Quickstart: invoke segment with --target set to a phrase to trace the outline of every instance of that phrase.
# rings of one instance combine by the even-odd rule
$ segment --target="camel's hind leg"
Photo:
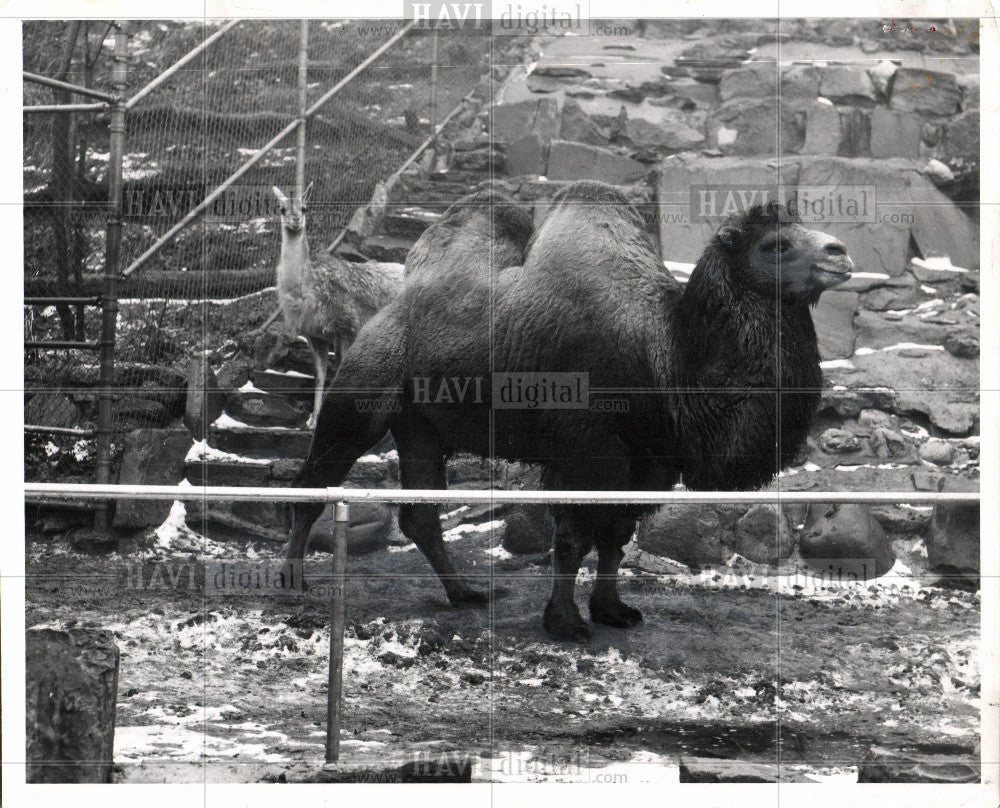
[[[438,504],[405,504],[400,507],[399,523],[403,533],[421,549],[439,578],[451,603],[456,606],[485,607],[489,602],[489,595],[470,586],[456,570],[444,546]],[[445,458],[444,451],[432,429],[420,416],[404,412],[393,424],[391,429],[398,451],[402,487],[410,489],[446,489]]]
[[[582,560],[593,545],[594,512],[603,510],[592,506],[562,506],[550,508],[556,520],[553,544],[553,587],[551,597],[544,611],[543,624],[548,634],[555,639],[585,642],[591,639],[592,632],[583,619],[575,602],[575,582]]]

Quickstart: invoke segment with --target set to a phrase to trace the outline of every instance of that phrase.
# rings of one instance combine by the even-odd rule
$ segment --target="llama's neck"
[[[306,281],[306,277],[311,267],[308,245],[304,229],[296,233],[289,233],[287,228],[281,227],[282,236],[281,251],[277,271],[277,282],[280,289],[295,289],[299,287]]]

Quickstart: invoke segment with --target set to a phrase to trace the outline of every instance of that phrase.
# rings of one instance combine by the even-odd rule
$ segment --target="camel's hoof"
[[[571,605],[571,610],[556,608],[551,601],[546,606],[543,616],[543,625],[549,636],[556,640],[585,643],[590,641],[593,635],[590,628],[582,618],[575,605]]]
[[[287,591],[297,591],[306,592],[309,588],[303,573],[303,565],[300,560],[299,562],[286,562],[279,573],[282,581],[282,588]]]
[[[643,619],[640,611],[618,600],[609,602],[590,600],[590,612],[591,620],[596,623],[616,628],[631,628],[639,624]]]
[[[456,607],[461,608],[485,608],[489,606],[490,600],[490,596],[488,592],[484,592],[465,585],[448,592],[448,597],[451,604]]]

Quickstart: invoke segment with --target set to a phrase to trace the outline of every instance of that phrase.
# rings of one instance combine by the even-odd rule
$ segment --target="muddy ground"
[[[343,759],[348,766],[402,761],[452,750],[473,756],[476,780],[593,780],[598,776],[675,782],[681,754],[784,764],[789,776],[855,781],[858,764],[873,743],[900,749],[931,743],[949,751],[975,749],[979,735],[979,594],[930,586],[899,561],[889,575],[861,586],[803,577],[775,579],[738,566],[707,572],[654,574],[635,568],[623,571],[623,597],[644,611],[645,622],[631,632],[595,626],[595,639],[585,647],[554,642],[542,631],[540,613],[548,596],[550,569],[545,556],[510,556],[499,547],[502,521],[459,527],[447,536],[456,563],[499,592],[490,611],[453,610],[418,549],[404,543],[349,561]],[[211,543],[182,526],[175,513],[148,549],[102,557],[75,554],[63,541],[36,541],[28,547],[26,624],[90,624],[113,630],[122,651],[115,747],[117,781],[258,781],[302,778],[322,764],[329,637],[324,582],[331,557],[319,553],[306,561],[311,593],[291,595],[257,586],[256,577],[278,571],[278,547]],[[595,567],[591,558],[580,576],[578,601],[584,605]],[[253,573],[254,581],[241,589],[232,573]]]

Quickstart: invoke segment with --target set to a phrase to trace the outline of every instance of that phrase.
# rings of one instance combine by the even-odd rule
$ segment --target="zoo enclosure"
[[[470,504],[604,504],[608,505],[723,504],[741,503],[772,504],[854,503],[859,504],[905,503],[910,504],[979,503],[981,494],[973,492],[804,492],[690,491],[681,486],[670,492],[646,491],[546,491],[381,489],[315,488],[270,488],[209,486],[193,487],[118,485],[29,484],[24,485],[26,502],[38,498],[148,499],[174,501],[207,500],[293,502],[318,502],[335,505],[331,577],[330,628],[330,653],[328,675],[325,762],[331,764],[339,762],[343,679],[344,634],[345,630],[347,537],[351,502]]]
[[[165,426],[183,413],[187,360],[203,355],[216,364],[237,348],[240,338],[275,312],[262,292],[273,285],[279,242],[268,187],[298,188],[313,180],[309,233],[313,250],[341,242],[349,220],[378,194],[386,196],[398,174],[421,159],[433,159],[436,136],[469,106],[469,98],[487,73],[483,53],[467,47],[460,34],[415,30],[412,23],[348,21],[233,21],[221,25],[169,24],[70,23],[36,23],[25,45],[25,281],[26,479],[113,480],[115,437],[130,429]],[[249,318],[236,324],[211,315],[214,307],[233,299],[247,302]],[[112,69],[100,57],[114,42]],[[88,317],[86,307],[100,307],[100,318]],[[88,351],[100,352],[100,362],[87,361]],[[249,202],[259,207],[249,213],[240,209]],[[74,55],[82,34],[83,57]],[[61,49],[59,60],[45,58]]]

